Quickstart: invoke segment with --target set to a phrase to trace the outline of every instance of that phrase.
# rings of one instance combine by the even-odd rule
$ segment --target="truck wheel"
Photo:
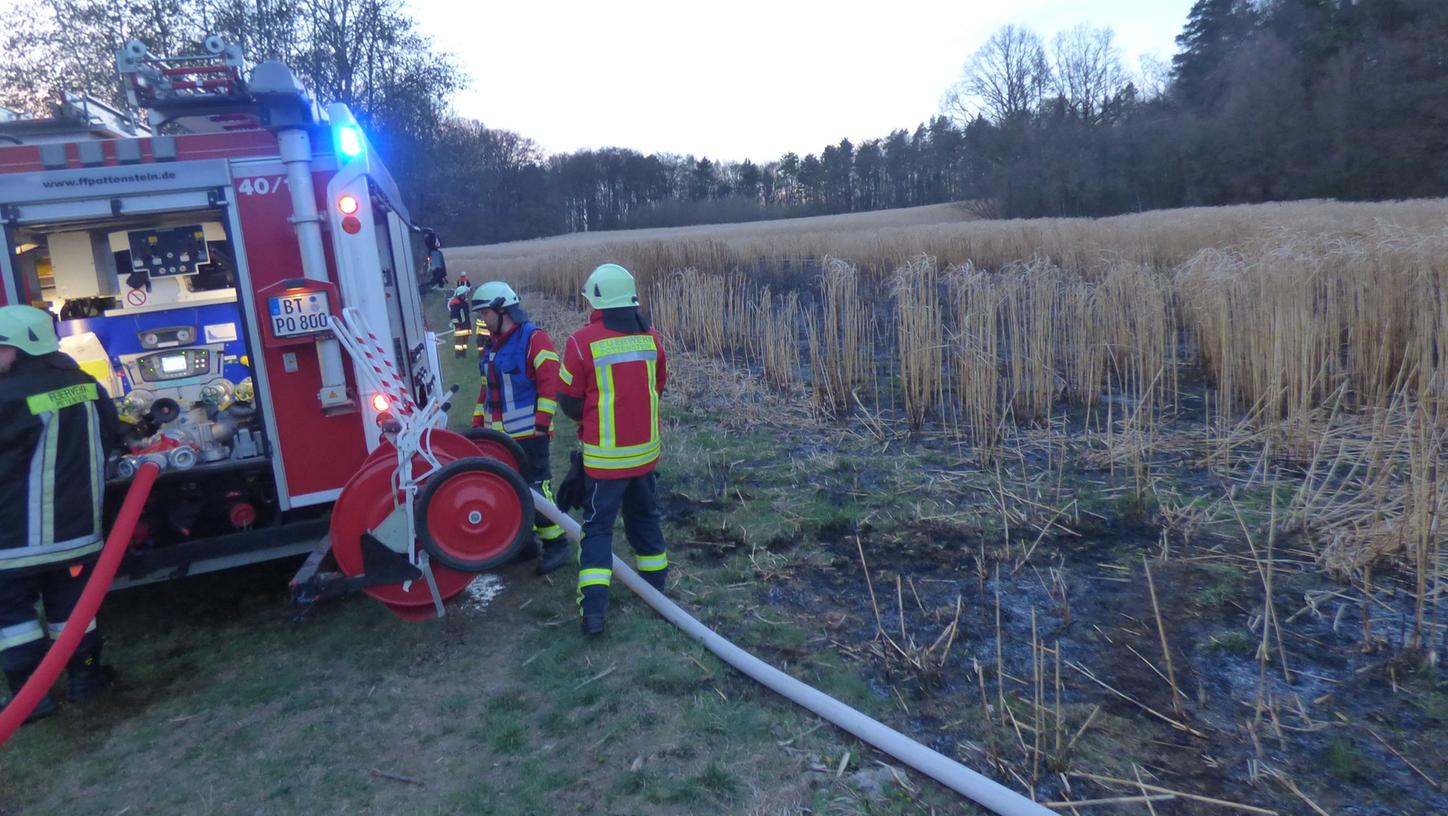
[[[443,565],[463,572],[476,573],[500,567],[512,561],[520,549],[532,541],[534,511],[528,486],[517,472],[496,461],[479,456],[459,459],[443,466],[431,474],[417,495],[414,515],[416,538],[432,558]]]
[[[526,480],[530,479],[529,460],[519,443],[506,433],[495,429],[485,428],[471,428],[461,432],[478,447],[481,456],[497,461],[511,468]]]

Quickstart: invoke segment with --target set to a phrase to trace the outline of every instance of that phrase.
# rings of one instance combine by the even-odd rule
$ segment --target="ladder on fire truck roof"
[[[7,144],[38,144],[47,142],[123,138],[151,135],[149,129],[140,123],[131,112],[118,109],[88,94],[65,92],[49,117],[28,117],[16,111],[0,107],[0,146]]]
[[[117,70],[126,96],[126,107],[120,110],[87,94],[66,92],[50,116],[32,118],[0,107],[0,143],[33,144],[61,141],[144,137],[160,133],[168,124],[191,134],[310,125],[324,120],[321,110],[287,66],[275,61],[263,61],[251,69],[249,80],[245,75],[247,64],[240,47],[212,34],[204,40],[205,53],[162,58],[154,54],[140,41],[131,41],[116,53]],[[139,110],[149,112],[144,124],[139,120]]]
[[[117,68],[130,108],[149,110],[151,128],[157,129],[164,123],[186,119],[186,127],[193,132],[211,130],[250,129],[261,124],[252,110],[255,102],[243,74],[246,64],[240,47],[212,34],[204,40],[204,53],[163,58],[151,53],[144,43],[135,39],[116,52]]]

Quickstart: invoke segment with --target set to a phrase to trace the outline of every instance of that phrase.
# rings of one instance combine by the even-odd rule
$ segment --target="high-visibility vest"
[[[490,372],[497,375],[498,388],[489,390],[493,417],[501,416],[501,430],[512,436],[529,436],[534,432],[538,393],[534,381],[527,376],[527,352],[531,338],[537,327],[529,321],[513,331],[500,348],[489,348],[479,366],[486,382]]]

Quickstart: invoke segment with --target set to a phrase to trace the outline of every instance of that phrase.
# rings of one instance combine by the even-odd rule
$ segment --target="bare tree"
[[[960,79],[948,90],[943,101],[944,108],[964,123],[981,114],[997,123],[1035,111],[1049,84],[1051,72],[1040,37],[1028,29],[1014,25],[1006,25],[997,31],[964,65]]]
[[[1163,59],[1153,54],[1142,54],[1138,61],[1139,65],[1138,76],[1134,81],[1139,93],[1139,99],[1144,102],[1158,99],[1166,95],[1171,81],[1171,64],[1169,60]]]
[[[116,75],[115,54],[129,39],[138,38],[159,49],[197,45],[203,35],[183,10],[180,0],[135,0],[119,3],[108,0],[25,0],[7,5],[0,15],[0,104],[32,114],[43,114],[59,99],[62,91],[83,91],[111,104],[120,104],[123,98]]]
[[[251,61],[277,60],[289,65],[295,64],[309,41],[304,31],[305,20],[301,0],[199,0],[198,7],[206,32],[219,34],[238,44]]]
[[[1109,27],[1095,28],[1084,23],[1057,34],[1053,44],[1053,88],[1074,115],[1087,123],[1098,123],[1109,103],[1123,91],[1130,80],[1122,64],[1119,51],[1114,45],[1114,33]]]

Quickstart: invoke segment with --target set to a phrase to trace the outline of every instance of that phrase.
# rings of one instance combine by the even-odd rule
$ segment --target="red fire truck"
[[[477,571],[503,562],[526,539],[532,508],[513,453],[495,438],[477,443],[512,467],[501,468],[446,430],[436,339],[426,328],[414,270],[414,226],[393,179],[347,106],[316,104],[285,65],[264,61],[249,70],[238,48],[212,37],[201,55],[161,60],[133,41],[116,55],[130,105],[118,110],[81,95],[67,95],[54,117],[30,120],[0,110],[0,212],[6,250],[0,254],[0,303],[30,303],[55,313],[63,349],[108,388],[130,430],[130,447],[109,462],[109,497],[114,504],[140,462],[156,462],[162,469],[117,584],[141,583],[311,552],[296,587],[308,599],[335,589],[363,588],[409,618],[441,613],[441,600],[463,589]],[[413,504],[422,497],[431,516],[414,518]],[[348,510],[332,512],[351,482]],[[467,458],[443,480],[436,472]]]

